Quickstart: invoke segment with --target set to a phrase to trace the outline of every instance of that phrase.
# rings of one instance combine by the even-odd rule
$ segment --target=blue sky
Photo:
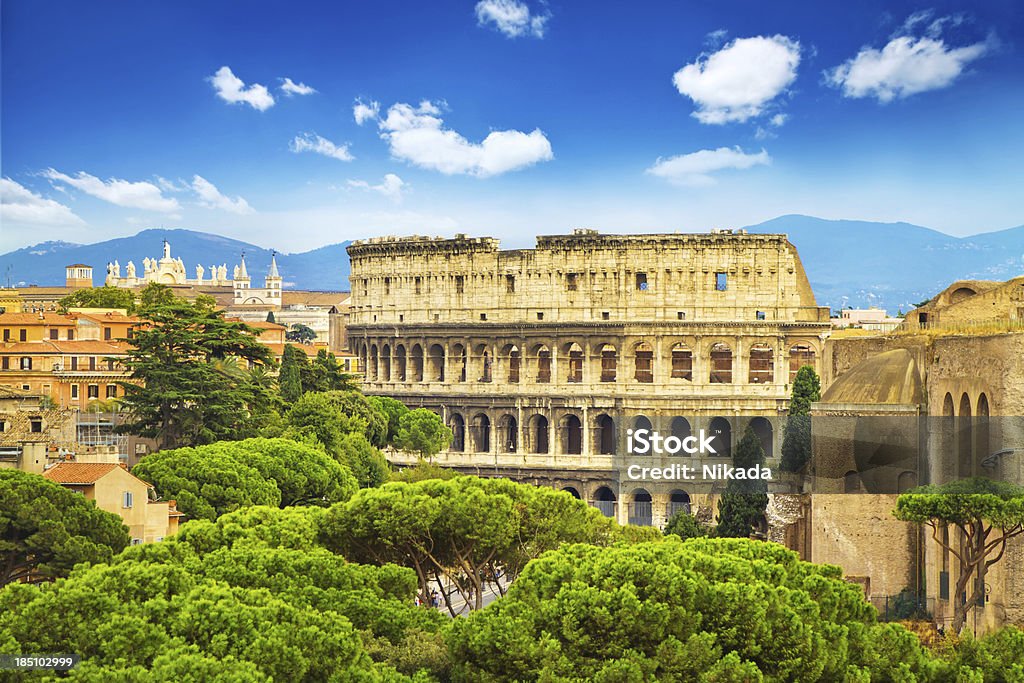
[[[491,234],[510,246],[529,246],[535,236],[587,226],[610,232],[694,231],[746,225],[791,212],[834,218],[913,222],[960,236],[1024,224],[1024,13],[1019,2],[716,2],[582,3],[493,0],[430,3],[128,2],[89,3],[42,0],[6,0],[2,6],[2,252],[52,238],[88,243],[153,227],[182,227],[218,233],[290,252],[377,234]]]

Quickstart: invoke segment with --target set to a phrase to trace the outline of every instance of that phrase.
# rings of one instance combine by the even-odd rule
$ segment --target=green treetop
[[[811,430],[810,407],[812,403],[820,400],[820,380],[812,366],[806,365],[799,369],[794,380],[788,416],[785,424],[780,467],[785,472],[800,472],[804,467],[811,456]]]
[[[768,502],[767,491],[767,482],[761,479],[730,479],[719,502],[719,517],[716,532],[719,537],[748,538],[759,520],[763,519]],[[764,464],[764,452],[760,439],[749,426],[738,444],[734,457],[734,467],[745,469]]]

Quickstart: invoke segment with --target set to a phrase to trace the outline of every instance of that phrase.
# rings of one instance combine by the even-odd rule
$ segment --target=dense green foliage
[[[679,511],[671,517],[665,526],[663,533],[667,536],[669,535],[678,536],[682,541],[690,538],[705,537],[709,535],[709,530],[701,525],[692,514],[686,511]]]
[[[785,472],[801,472],[811,456],[811,430],[810,407],[812,403],[820,400],[820,380],[812,366],[806,365],[800,367],[794,380],[787,420],[785,424],[780,469]]]
[[[418,452],[422,458],[429,459],[449,446],[453,437],[452,431],[444,424],[440,416],[426,408],[418,408],[402,414],[399,420],[396,445],[405,450]]]
[[[362,433],[376,447],[386,446],[387,417],[362,394],[354,391],[307,392],[291,407],[286,416],[287,425],[298,431],[312,434],[331,454],[340,452],[342,438],[348,433]]]
[[[893,625],[876,626],[874,609],[864,601],[858,588],[843,581],[840,568],[806,563],[779,545],[735,539],[695,539],[605,548],[583,545],[568,546],[532,561],[501,601],[452,625],[450,645],[458,681],[567,680],[807,681],[859,679],[913,681],[918,674],[928,678],[934,668],[913,635]],[[889,646],[895,637],[902,649]]]
[[[133,290],[115,287],[104,286],[97,288],[85,288],[76,290],[58,301],[58,307],[60,311],[65,312],[72,308],[103,308],[124,309],[131,314],[135,308],[135,296]]]
[[[754,527],[764,516],[768,501],[767,490],[767,481],[760,479],[732,479],[728,483],[718,504],[718,522],[716,533],[718,537],[745,538],[750,537]],[[764,451],[759,438],[749,426],[737,446],[734,461],[735,467],[745,469],[764,464]]]
[[[122,550],[129,542],[128,531],[117,515],[98,509],[93,501],[39,475],[8,469],[0,469],[0,587],[12,582],[27,581],[32,582],[48,580],[67,575],[78,562],[104,562]]]
[[[401,417],[409,412],[409,408],[399,401],[393,398],[377,396],[368,397],[369,402],[385,416],[387,421],[387,427],[386,442],[390,444],[395,444],[398,436],[399,424]]]
[[[1008,540],[1024,533],[1024,487],[1005,482],[979,478],[954,481],[940,486],[922,486],[899,496],[894,514],[898,519],[927,524],[932,528],[934,541],[957,558],[960,570],[951,595],[960,596],[968,590],[972,578],[976,579],[966,601],[954,600],[954,618],[951,626],[954,632],[959,632],[966,622],[967,606],[975,604],[981,599],[987,569],[1002,558]],[[962,544],[953,535],[952,542],[943,540],[939,530],[942,524],[955,527]]]
[[[284,347],[278,379],[279,389],[282,398],[286,404],[292,404],[303,394],[302,375],[302,368],[308,364],[305,352],[289,344]]]
[[[414,569],[419,579],[421,594],[426,597],[435,583],[440,590],[442,579],[461,577],[455,589],[466,605],[479,609],[488,583],[501,592],[505,584],[493,580],[501,572],[508,581],[517,577],[527,562],[545,551],[569,542],[610,543],[615,537],[615,523],[567,493],[515,483],[502,479],[458,477],[447,480],[426,480],[414,483],[392,482],[375,489],[362,489],[347,502],[332,507],[323,518],[324,543],[353,561],[377,564],[395,563]],[[454,614],[455,610],[446,593],[443,597]]]
[[[134,468],[133,473],[152,484],[163,498],[177,500],[179,509],[191,518],[212,520],[225,513],[250,505],[270,505],[274,506],[309,505],[326,506],[346,499],[357,489],[357,483],[349,470],[317,447],[291,440],[255,438],[236,442],[224,442],[203,446],[162,451],[147,456]]]
[[[40,588],[20,584],[0,593],[0,643],[21,652],[76,652],[86,661],[72,678],[91,681],[229,680],[234,681],[365,681],[400,678],[387,664],[375,664],[369,651],[384,655],[432,638],[443,646],[437,634],[445,623],[437,612],[412,606],[416,577],[405,568],[356,566],[316,545],[317,510],[252,508],[209,522],[189,522],[174,540],[127,549],[110,564],[77,568],[68,579]]]
[[[308,326],[301,323],[294,323],[286,332],[286,340],[306,344],[312,344],[316,339],[316,332]]]
[[[143,291],[139,316],[154,323],[135,330],[125,357],[121,362],[129,371],[132,381],[120,382],[124,392],[122,407],[127,419],[120,431],[156,439],[162,448],[205,444],[225,439],[256,435],[265,422],[265,414],[276,411],[277,396],[264,369],[275,365],[269,349],[258,341],[253,329],[239,322],[225,320],[212,298],[200,296],[193,302],[175,298],[165,286],[150,285]],[[253,364],[255,370],[246,369],[245,364]]]
[[[355,477],[360,488],[376,487],[388,480],[390,476],[390,470],[387,462],[380,450],[373,446],[362,433],[351,433],[346,435],[341,439],[337,456],[338,461],[347,466]]]

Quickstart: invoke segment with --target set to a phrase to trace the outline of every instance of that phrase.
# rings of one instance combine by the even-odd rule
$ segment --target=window
[[[0,366],[4,370],[9,370],[9,358],[5,356],[0,363],[2,363],[2,366]]]
[[[506,293],[510,294],[515,293],[515,275],[506,275]]]
[[[89,370],[91,371],[95,371],[96,369],[96,357],[94,356],[90,356],[89,359]]]
[[[609,320],[610,318],[610,312],[606,311],[605,311],[603,312],[602,313],[602,320]]]
[[[422,277],[414,277],[414,290],[417,295],[422,293]]]
[[[685,312],[680,311],[678,312],[677,313],[677,320],[685,320]]]
[[[10,341],[10,329],[6,328],[3,331],[3,341],[6,342]]]
[[[635,277],[636,283],[636,290],[641,291],[646,291],[648,287],[647,273],[638,272]]]
[[[89,384],[87,388],[87,398],[92,399],[99,399],[99,384]]]
[[[115,398],[117,395],[117,385],[110,384],[106,385],[105,394],[106,398]]]
[[[70,369],[73,371],[77,371],[78,367],[78,360],[79,360],[77,356],[72,356],[70,360]]]
[[[31,386],[27,384],[22,384],[21,387],[23,391],[29,391],[31,388]]]
[[[404,314],[399,314],[399,322],[404,322]]]
[[[23,357],[20,361],[20,366],[21,370],[32,370],[32,359],[29,357]]]
[[[79,385],[75,384],[70,384],[70,395],[72,399],[78,399],[79,395]]]
[[[615,382],[617,375],[617,356],[615,348],[609,345],[605,345],[601,350],[601,369],[600,382]]]
[[[132,492],[128,491],[124,491],[122,498],[122,508],[133,508],[133,501],[134,497]]]
[[[756,319],[759,320],[766,320],[766,313],[763,311],[756,311]]]
[[[728,274],[725,272],[715,272],[715,289],[718,291],[726,291],[728,287]]]
[[[710,383],[720,383],[727,384],[732,383],[732,364],[733,360],[731,348],[727,344],[721,343],[716,343],[711,347],[710,356],[711,364],[710,377],[709,379]]]
[[[108,359],[107,362],[107,368],[108,372],[113,372],[115,368],[115,361],[112,359]]]
[[[482,321],[486,321],[487,319],[487,314],[481,313],[480,316],[480,320]]]
[[[390,293],[390,289],[391,281],[390,277],[385,277],[384,280],[385,295],[389,295]]]
[[[59,329],[55,328],[51,328],[49,332],[49,338],[52,340],[56,340],[58,339]]]
[[[41,417],[31,417],[30,420],[30,432],[35,433],[42,433],[43,429],[43,423]]]
[[[537,383],[550,383],[551,377],[551,354],[549,350],[545,349],[541,349],[538,353],[538,370]]]
[[[635,370],[634,377],[637,382],[644,383],[653,383],[653,350],[647,343],[641,343],[636,347],[635,354]]]
[[[542,321],[544,318],[544,313],[542,312],[538,312],[537,315],[537,319],[538,321]]]
[[[28,340],[27,339],[27,330],[22,328],[19,332],[19,340],[23,342]]]
[[[566,273],[566,279],[567,291],[578,291],[578,273]]]
[[[112,328],[108,327],[104,327],[103,330],[103,336],[104,340],[111,340],[112,338]]]
[[[67,340],[72,341],[70,340],[74,340],[75,336],[75,333],[73,329],[68,329],[67,336]]]
[[[464,276],[459,275],[455,277],[456,294],[464,294]]]
[[[672,350],[672,364],[671,377],[674,379],[682,379],[692,381],[692,364],[693,360],[692,353],[688,348],[681,344],[676,344]]]

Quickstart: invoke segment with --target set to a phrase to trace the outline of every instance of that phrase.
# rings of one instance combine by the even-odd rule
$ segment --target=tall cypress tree
[[[281,396],[287,403],[294,403],[303,393],[301,377],[302,366],[307,364],[306,354],[289,343],[284,349],[278,380]]]
[[[767,482],[760,479],[736,479],[730,480],[719,502],[719,519],[717,527],[717,537],[747,538],[751,535],[754,524],[764,516],[768,501],[767,492]],[[748,426],[737,447],[733,463],[736,467],[745,469],[764,464],[765,455],[760,439],[754,431]]]
[[[810,404],[820,400],[820,380],[812,366],[806,365],[799,369],[794,381],[788,417],[786,421],[780,467],[784,472],[798,472],[803,469],[810,457],[811,447]]]

